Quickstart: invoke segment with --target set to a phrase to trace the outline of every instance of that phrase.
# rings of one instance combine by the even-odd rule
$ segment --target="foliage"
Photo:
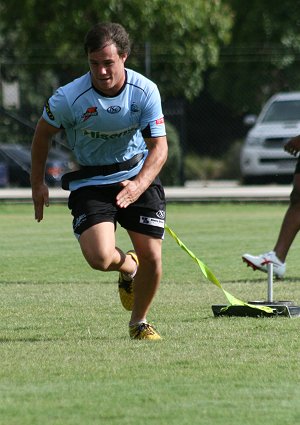
[[[188,180],[207,180],[218,179],[222,174],[224,168],[223,163],[220,159],[216,159],[208,157],[202,157],[196,154],[192,153],[186,155],[184,159],[184,163],[185,177]]]
[[[257,0],[250,3],[244,0],[228,0],[227,2],[234,12],[235,16],[232,31],[232,36],[230,44],[222,49],[220,63],[211,73],[209,77],[209,91],[216,97],[232,107],[239,114],[249,112],[258,113],[265,100],[276,92],[281,91],[300,90],[299,63],[300,46],[299,25],[299,2],[292,0],[281,2],[270,0]]]
[[[184,159],[184,166],[185,178],[188,180],[203,180],[232,179],[241,179],[239,156],[240,158],[241,141],[237,141],[232,144],[224,155],[220,158],[214,158],[191,153],[187,154]]]
[[[242,145],[242,141],[241,140],[237,140],[232,144],[231,145],[225,154],[222,159],[224,165],[223,172],[220,178],[223,179],[237,179],[237,180],[241,179],[240,160],[240,153]]]
[[[168,157],[166,162],[160,174],[161,182],[166,186],[173,186],[180,185],[181,181],[182,154],[181,152],[180,141],[179,135],[175,127],[170,123],[166,120],[166,128],[168,144]]]
[[[190,0],[186,3],[179,0],[149,0],[141,2],[140,0],[102,0],[100,5],[98,0],[90,0],[87,5],[77,0],[54,0],[46,3],[36,0],[26,0],[22,1],[13,0],[1,4],[2,32],[1,45],[5,62],[19,65],[25,61],[37,66],[39,70],[46,69],[54,70],[61,84],[81,73],[86,68],[82,45],[84,36],[89,27],[99,21],[114,21],[121,22],[129,32],[133,41],[133,53],[127,64],[135,66],[140,71],[145,72],[145,42],[149,43],[151,48],[151,78],[157,82],[164,96],[179,95],[191,98],[198,94],[202,86],[202,73],[210,66],[217,65],[220,46],[228,42],[232,20],[230,9],[222,0],[216,0],[209,2],[205,0]],[[13,75],[14,71],[8,68],[6,76]],[[20,68],[16,67],[15,78]]]

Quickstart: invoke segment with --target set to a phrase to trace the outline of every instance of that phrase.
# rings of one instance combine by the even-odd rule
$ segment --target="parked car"
[[[23,187],[30,187],[30,176],[31,160],[30,147],[17,144],[0,144],[0,163],[6,164],[8,171],[8,185]],[[70,160],[70,156],[66,151],[66,153],[60,149],[54,149],[53,147],[49,154],[46,166],[45,181],[50,186],[59,186],[61,177],[65,173],[71,171],[73,167],[72,161]]]
[[[300,92],[291,92],[289,93],[279,93],[271,97],[262,109],[257,119],[254,115],[246,117],[246,123],[255,125],[249,130],[241,150],[240,166],[243,184],[260,183],[273,181],[276,182],[291,182],[297,159],[284,151],[284,145],[290,138],[300,134]]]

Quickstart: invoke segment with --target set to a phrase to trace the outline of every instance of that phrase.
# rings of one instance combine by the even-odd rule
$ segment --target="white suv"
[[[284,151],[283,147],[290,138],[300,134],[300,92],[291,92],[289,93],[278,93],[270,98],[263,108],[257,119],[253,119],[252,124],[256,123],[247,135],[241,151],[240,165],[243,183],[247,184],[252,183],[259,183],[269,181],[280,181],[280,177],[287,177],[291,181],[297,159],[291,155]],[[248,121],[250,125],[249,116]]]

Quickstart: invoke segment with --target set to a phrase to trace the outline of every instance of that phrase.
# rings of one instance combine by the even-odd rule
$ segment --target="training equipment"
[[[295,318],[300,317],[300,307],[296,305],[291,301],[273,301],[273,263],[269,262],[267,265],[268,279],[267,301],[249,301],[248,304],[243,305],[213,305],[212,309],[215,316],[231,316],[268,317],[284,317]],[[254,309],[253,306],[260,307],[262,308],[259,310]],[[265,309],[271,309],[271,313],[268,311]]]
[[[165,228],[177,243],[198,265],[204,276],[223,291],[230,304],[228,305],[213,305],[212,309],[215,316],[246,316],[259,317],[263,316],[270,317],[277,316],[300,317],[300,307],[295,305],[290,301],[283,301],[273,302],[273,261],[267,261],[268,283],[268,301],[250,301],[247,303],[238,299],[224,289],[219,281],[212,271],[200,260],[195,255],[192,251],[187,248],[185,244],[181,241],[172,229],[165,223]],[[274,256],[271,256],[271,260],[274,260]]]
[[[219,280],[214,274],[210,268],[200,260],[196,256],[179,238],[173,230],[165,222],[165,228],[167,231],[181,248],[184,251],[197,263],[201,271],[206,278],[212,283],[222,290],[225,296],[229,302],[231,306],[246,306],[253,309],[258,310],[263,310],[267,313],[272,313],[272,309],[268,307],[262,306],[256,306],[248,304],[241,300],[237,298],[224,289]]]
[[[127,274],[120,272],[119,275],[118,286],[120,299],[123,306],[126,310],[131,311],[132,311],[134,300],[133,283],[134,279]],[[131,250],[126,253],[131,256],[136,263],[138,268],[139,263],[137,255],[136,255],[135,251]]]
[[[246,306],[251,309],[258,310],[263,310],[266,314],[270,313],[271,314],[273,310],[271,308],[264,306],[257,306],[248,304],[243,301],[238,299],[223,288],[220,282],[214,274],[211,269],[208,268],[206,264],[205,264],[198,258],[195,255],[192,251],[188,249],[186,245],[181,241],[173,230],[165,223],[165,228],[172,237],[176,242],[182,249],[184,251],[197,263],[201,271],[206,278],[215,285],[221,289],[228,300],[231,306]]]
[[[268,273],[268,264],[273,263],[273,269],[274,275],[278,278],[283,278],[285,273],[286,268],[286,264],[281,262],[276,255],[274,251],[270,251],[270,252],[257,256],[252,255],[247,253],[242,256],[243,261],[249,266],[253,268],[253,270],[259,270],[263,272]]]
[[[139,324],[131,326],[129,326],[129,334],[131,338],[131,339],[144,340],[161,340],[161,338],[159,334],[156,330],[151,324],[147,323],[139,323]]]

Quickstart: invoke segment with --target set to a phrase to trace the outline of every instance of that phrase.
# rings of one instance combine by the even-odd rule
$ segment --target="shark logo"
[[[92,116],[97,116],[98,114],[97,109],[98,108],[94,106],[92,107],[88,107],[86,111],[81,117],[82,119],[83,117],[83,121],[89,120],[88,119]]]

